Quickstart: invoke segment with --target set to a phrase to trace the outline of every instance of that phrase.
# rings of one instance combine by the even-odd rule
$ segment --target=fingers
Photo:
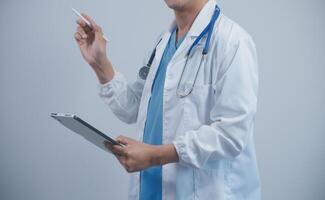
[[[127,157],[128,154],[127,153],[125,149],[125,148],[122,147],[118,145],[115,145],[109,142],[105,142],[105,144],[106,148],[113,152],[115,154],[119,156],[122,156]]]
[[[135,172],[135,168],[134,170],[129,164],[126,158],[122,156],[119,156],[115,155],[118,160],[123,167],[124,167],[127,172],[132,173],[130,172]]]
[[[81,14],[90,24],[90,25],[85,22],[85,21],[80,18],[78,18],[76,22],[83,31],[84,32],[79,31],[77,32],[81,32],[80,33],[84,40],[87,37],[92,39],[88,39],[91,40],[94,38],[96,39],[101,38],[102,40],[106,40],[103,37],[103,33],[101,27],[99,27],[93,19],[89,16],[83,13]],[[85,38],[85,35],[82,33],[86,33],[87,35]]]
[[[87,39],[88,36],[87,35],[83,28],[80,26],[78,26],[77,31],[78,32],[82,39]]]
[[[91,32],[94,30],[92,28],[85,23],[82,19],[78,18],[76,21],[76,22],[79,26],[80,27],[87,33]]]
[[[125,157],[116,155],[114,156],[117,158],[121,165],[123,165],[123,167],[128,168],[127,165],[128,167],[127,162],[127,161]]]
[[[79,32],[76,32],[74,35],[74,37],[76,41],[80,47],[84,44],[85,44],[86,40],[83,39]]]
[[[132,146],[126,146],[133,143],[137,142],[137,141],[125,136],[119,136],[118,135],[117,140],[120,144],[126,145],[125,146],[115,145],[109,142],[106,142],[105,145],[108,149],[112,151],[115,156],[119,161],[122,166],[126,169],[126,171],[130,173],[134,172],[138,170],[136,166],[134,165],[132,161],[130,148]]]
[[[116,140],[118,140],[116,141],[122,144],[125,145],[135,142],[133,141],[136,141],[128,137],[124,136],[120,135],[122,136],[118,136]]]
[[[127,139],[125,136],[118,136],[116,140],[118,141],[116,142],[122,143],[120,144],[127,145],[128,144]]]
[[[117,145],[115,145],[109,142],[105,142],[105,144],[106,148],[107,148],[114,153],[114,155],[120,163],[125,169],[126,171],[130,173],[130,172],[134,172],[134,169],[132,169],[127,160],[127,157],[125,155],[125,151],[123,154],[123,148]]]
[[[125,148],[122,147],[118,145],[113,145],[112,150],[115,154],[117,154],[121,156],[127,157],[128,155],[128,154],[125,149]]]
[[[115,155],[118,156],[116,155],[121,156],[121,153],[117,152],[114,148],[114,144],[113,144],[110,142],[109,141],[105,141],[104,143],[105,147],[109,150]]]
[[[76,40],[79,45],[80,46],[86,43],[87,38],[89,38],[89,37],[85,32],[79,25],[76,32],[74,35],[75,40]]]
[[[78,18],[76,21],[76,22],[79,26],[84,27],[87,25],[82,19]]]
[[[121,156],[116,156],[116,157],[120,163],[125,169],[126,171],[130,173],[135,171],[135,170],[129,163],[125,157]]]
[[[91,26],[96,32],[100,32],[101,34],[102,30],[101,29],[91,17],[84,13],[81,14],[81,15],[90,22]]]
[[[105,141],[104,144],[107,149],[111,151],[113,151],[112,148],[113,148],[113,144],[111,142]]]
[[[75,40],[79,43],[80,42],[81,42],[82,37],[81,36],[77,31],[74,35]]]

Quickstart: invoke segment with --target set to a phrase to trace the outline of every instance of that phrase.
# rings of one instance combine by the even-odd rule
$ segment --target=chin
[[[189,0],[165,0],[165,2],[169,8],[176,10],[181,10],[186,4]]]

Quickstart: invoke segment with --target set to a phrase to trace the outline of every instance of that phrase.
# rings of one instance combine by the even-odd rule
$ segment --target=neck
[[[208,0],[194,0],[196,1],[191,1],[191,3],[187,5],[180,9],[174,10],[175,15],[175,19],[177,27],[177,38],[181,38],[182,37],[187,33],[194,21],[197,16]]]

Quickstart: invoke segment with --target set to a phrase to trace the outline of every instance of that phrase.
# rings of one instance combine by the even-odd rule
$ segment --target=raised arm
[[[136,122],[140,100],[144,83],[144,81],[139,79],[133,84],[128,84],[126,80],[122,74],[115,72],[111,63],[107,56],[106,47],[106,41],[103,37],[102,29],[95,22],[92,18],[85,14],[81,14],[90,22],[91,26],[89,26],[79,18],[77,21],[78,26],[75,35],[75,39],[77,42],[83,57],[92,68],[97,76],[99,81],[99,93],[102,98],[109,106],[115,115],[121,120],[127,123],[132,123]]]

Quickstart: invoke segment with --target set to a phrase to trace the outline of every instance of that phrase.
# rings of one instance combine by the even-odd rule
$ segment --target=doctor
[[[107,148],[112,150],[121,164],[131,175],[129,194],[129,199],[154,200],[158,199],[173,200],[188,200],[192,199],[209,200],[260,200],[260,184],[256,160],[253,134],[257,100],[258,78],[257,60],[255,46],[250,36],[237,24],[222,14],[215,0],[165,0],[166,4],[175,11],[175,19],[170,29],[158,38],[146,66],[141,68],[136,83],[129,84],[123,75],[114,68],[106,55],[106,45],[101,28],[88,16],[84,14],[85,18],[91,22],[92,28],[88,27],[83,21],[79,20],[75,37],[84,58],[94,70],[99,80],[99,94],[119,119],[127,123],[137,123],[137,140],[120,135],[117,139],[124,147],[107,144]]]

